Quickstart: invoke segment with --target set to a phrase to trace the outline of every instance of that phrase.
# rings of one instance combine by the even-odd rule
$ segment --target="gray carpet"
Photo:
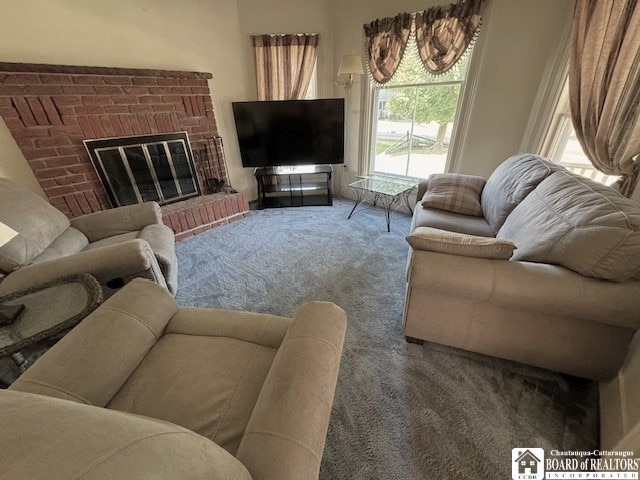
[[[348,327],[338,386],[320,475],[321,479],[511,479],[511,448],[530,447],[589,450],[597,447],[597,387],[592,383],[538,369],[433,344],[408,345],[401,334],[407,248],[404,238],[409,229],[410,216],[394,214],[391,233],[386,232],[382,210],[370,209],[345,220],[352,203],[338,199],[335,206],[264,210],[252,213],[252,217],[178,243],[180,271],[178,302],[183,305],[240,309],[289,316],[306,300],[329,300],[341,306],[348,314]]]

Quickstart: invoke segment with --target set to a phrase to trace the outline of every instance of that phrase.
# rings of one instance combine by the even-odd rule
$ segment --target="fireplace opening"
[[[110,200],[114,207],[129,205],[149,201],[155,201],[162,205],[193,197],[200,194],[193,156],[186,132],[165,134],[90,140],[83,141]]]

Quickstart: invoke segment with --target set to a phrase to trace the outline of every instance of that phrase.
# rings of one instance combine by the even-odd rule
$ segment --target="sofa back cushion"
[[[86,236],[78,230],[72,227],[69,227],[48,246],[42,253],[32,260],[32,264],[36,264],[58,259],[79,253],[88,246],[88,240]]]
[[[621,282],[630,279],[640,268],[640,206],[606,186],[565,171],[554,173],[545,180],[513,210],[498,233],[498,238],[505,238],[514,242],[518,247],[512,259],[561,265],[586,276]]]
[[[499,231],[508,216],[518,204],[546,178],[555,171],[564,170],[564,168],[554,164],[543,157],[531,154],[519,154],[511,157],[499,165],[487,181],[481,195],[481,203],[484,216],[495,234]]]
[[[22,266],[30,264],[34,258],[41,254],[50,244],[70,226],[70,222],[68,218],[35,193],[6,179],[0,178],[0,221],[16,231],[18,235],[0,248],[0,271],[8,273]]]

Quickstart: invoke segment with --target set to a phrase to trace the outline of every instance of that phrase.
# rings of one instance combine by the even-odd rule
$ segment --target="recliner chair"
[[[6,179],[0,179],[0,221],[17,232],[17,236],[0,248],[0,297],[5,295],[72,274],[89,273],[98,279],[104,289],[105,297],[109,296],[133,278],[142,277],[150,279],[175,293],[177,288],[177,261],[174,248],[174,232],[162,223],[160,207],[155,201],[112,209],[86,215],[69,220],[66,216],[36,194]]]
[[[317,480],[334,397],[347,322],[345,311],[330,302],[310,302],[298,308],[292,319],[264,314],[204,308],[180,308],[167,291],[146,280],[136,279],[111,297],[40,358],[6,390],[0,390],[0,450],[3,456],[0,478],[23,480],[38,478],[46,471],[46,478],[202,480],[226,479],[249,480]]]

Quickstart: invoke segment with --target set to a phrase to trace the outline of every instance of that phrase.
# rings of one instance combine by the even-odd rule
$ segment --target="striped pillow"
[[[428,179],[428,185],[427,190],[422,199],[422,204],[424,207],[447,211],[459,214],[482,217],[483,213],[480,200],[485,181],[482,177],[469,175],[443,173],[445,174],[432,174]]]

